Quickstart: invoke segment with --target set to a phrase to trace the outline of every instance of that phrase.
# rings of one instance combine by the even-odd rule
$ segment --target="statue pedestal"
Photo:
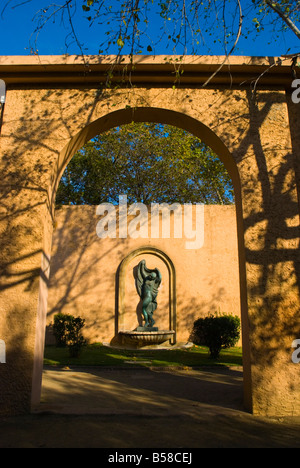
[[[156,332],[158,331],[158,327],[144,327],[140,326],[136,328],[136,331],[139,332]]]
[[[156,346],[161,344],[172,339],[175,335],[175,330],[167,330],[153,331],[149,330],[149,327],[137,327],[140,328],[146,328],[142,332],[137,329],[133,331],[120,331],[119,334],[121,338],[123,345],[129,344],[133,345],[138,348],[146,346]]]

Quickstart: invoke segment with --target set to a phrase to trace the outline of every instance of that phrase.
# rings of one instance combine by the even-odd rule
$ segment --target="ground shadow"
[[[53,410],[58,412],[75,414],[90,413],[111,414],[118,413],[158,415],[172,415],[192,416],[196,418],[199,413],[209,407],[219,407],[221,412],[227,408],[243,411],[243,393],[242,384],[243,378],[241,368],[232,369],[228,368],[203,368],[199,370],[192,369],[188,370],[171,368],[167,369],[157,368],[138,368],[134,367],[130,369],[92,367],[56,369],[52,367],[45,367],[43,379],[43,389],[41,402],[39,410]]]
[[[56,403],[56,411],[45,401],[40,413],[0,420],[0,430],[1,434],[0,447],[54,447],[69,448],[73,447],[92,448],[169,448],[294,448],[298,447],[300,442],[300,418],[282,418],[274,420],[256,417],[241,410],[241,372],[236,370],[207,369],[197,373],[174,373],[148,370],[118,371],[107,370],[99,373],[93,369],[77,371],[52,369],[47,372],[49,391],[52,383],[52,401]],[[67,396],[72,402],[79,401],[82,394],[89,395],[101,389],[97,396],[103,400],[102,412],[81,413],[73,414],[61,400]],[[65,405],[58,408],[59,402]],[[85,386],[88,378],[89,385]]]

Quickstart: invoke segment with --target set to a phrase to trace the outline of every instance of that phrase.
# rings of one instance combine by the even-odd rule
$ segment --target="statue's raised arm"
[[[145,269],[145,260],[141,260],[143,261],[140,261],[137,268],[136,283],[136,288],[138,293],[141,298],[142,296],[142,288],[144,281],[144,279],[146,276],[144,269]]]

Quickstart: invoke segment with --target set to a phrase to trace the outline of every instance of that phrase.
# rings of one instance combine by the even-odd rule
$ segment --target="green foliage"
[[[230,177],[218,157],[200,140],[193,135],[181,129],[172,126],[150,123],[133,123],[114,128],[96,137],[75,154],[65,170],[58,191],[56,200],[57,204],[88,204],[95,205],[105,202],[118,203],[119,194],[126,194],[129,203],[140,202],[147,204],[152,202],[161,203],[188,203],[227,204],[233,202],[233,189]]]
[[[68,321],[66,326],[67,332],[67,344],[71,357],[78,357],[80,353],[82,347],[86,345],[86,341],[82,335],[81,331],[84,326],[85,320],[79,317],[71,317],[70,321]]]
[[[71,316],[67,314],[59,313],[54,316],[53,332],[56,342],[56,346],[61,347],[66,347],[67,343],[67,331],[66,326],[68,321],[69,321]]]
[[[199,345],[206,346],[209,348],[211,357],[216,358],[218,357],[222,348],[228,348],[234,346],[237,342],[240,336],[240,321],[239,317],[231,315],[227,315],[210,315],[206,317],[197,319],[194,323],[191,338],[194,344]]]
[[[67,314],[59,313],[54,316],[53,332],[56,340],[56,345],[59,347],[68,347],[69,351],[71,357],[78,357],[80,352],[81,348],[86,345],[86,341],[82,335],[82,328],[84,327],[85,321],[84,319]]]

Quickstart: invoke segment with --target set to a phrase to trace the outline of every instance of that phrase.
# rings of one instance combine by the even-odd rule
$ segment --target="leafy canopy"
[[[66,168],[60,183],[56,199],[57,204],[86,204],[97,205],[104,202],[119,203],[119,195],[127,194],[128,203],[141,202],[147,204],[152,202],[161,203],[191,203],[224,204],[233,203],[233,189],[230,177],[218,157],[201,140],[181,129],[172,126],[150,123],[132,123],[124,126],[114,128],[97,136],[76,153]]]

